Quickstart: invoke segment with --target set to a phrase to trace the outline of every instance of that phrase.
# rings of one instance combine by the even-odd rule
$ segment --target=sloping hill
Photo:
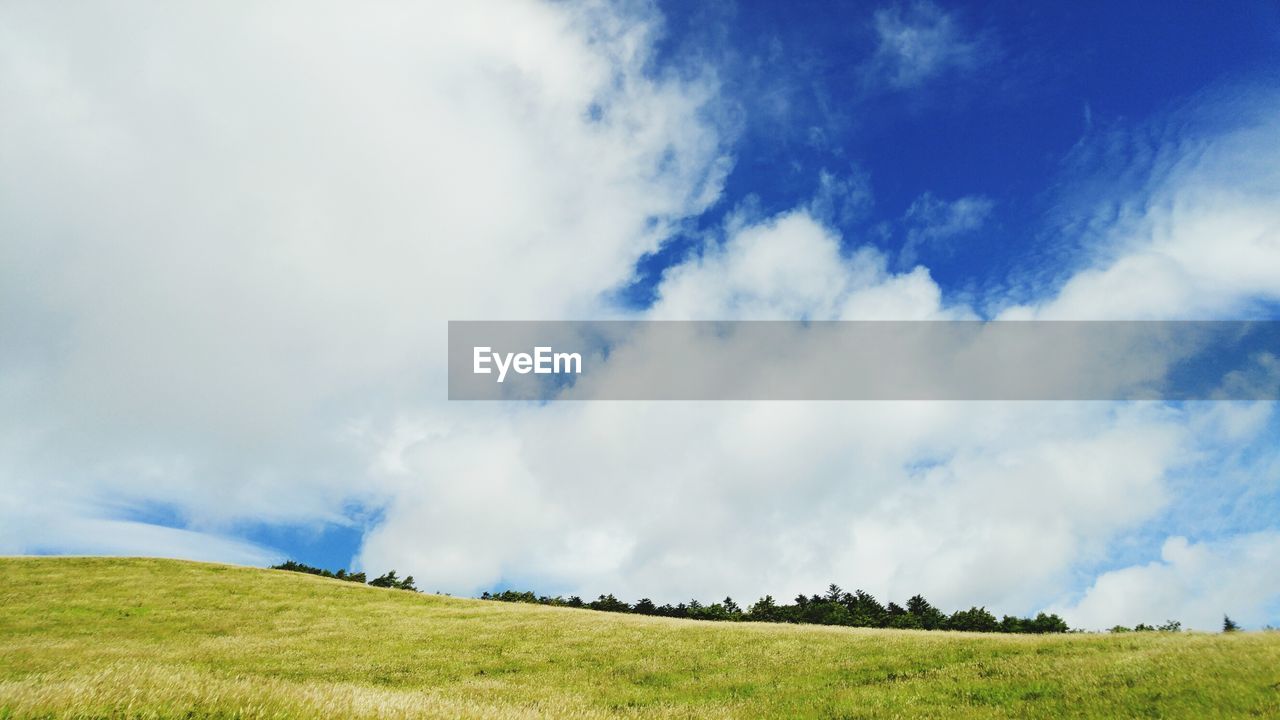
[[[486,718],[707,717],[850,718],[873,717],[1280,717],[1280,633],[1017,636],[697,622],[460,599],[380,589],[289,572],[153,559],[0,558],[0,717],[482,717]]]

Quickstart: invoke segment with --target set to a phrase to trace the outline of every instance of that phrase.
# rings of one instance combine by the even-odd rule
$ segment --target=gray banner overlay
[[[1280,321],[1128,321],[1120,322],[1006,321],[808,322],[792,321],[450,321],[448,330],[449,398],[453,400],[951,400],[1280,400]]]

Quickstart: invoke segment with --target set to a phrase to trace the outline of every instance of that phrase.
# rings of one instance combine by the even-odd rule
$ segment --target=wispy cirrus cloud
[[[954,12],[950,12],[927,0],[896,4],[876,11],[872,21],[877,40],[876,51],[863,68],[868,83],[875,85],[883,85],[896,90],[915,88],[949,73],[966,73],[978,69],[994,56],[994,50],[991,41],[969,30]]]
[[[940,199],[931,193],[925,193],[915,200],[905,212],[902,222],[906,229],[903,243],[899,251],[898,262],[900,266],[909,267],[915,263],[924,249],[939,249],[947,243],[980,229],[987,220],[996,204],[992,199],[979,195],[966,196],[953,200]]]

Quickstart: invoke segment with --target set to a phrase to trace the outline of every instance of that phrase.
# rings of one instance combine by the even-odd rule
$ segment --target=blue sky
[[[258,564],[282,560],[414,574],[423,588],[467,595],[510,584],[543,592],[666,600],[811,592],[833,581],[898,600],[920,591],[941,606],[984,604],[999,612],[1056,611],[1081,628],[1175,619],[1212,629],[1225,611],[1249,626],[1280,623],[1280,577],[1257,571],[1280,563],[1280,424],[1273,403],[630,403],[464,404],[445,401],[445,323],[464,319],[1277,319],[1280,307],[1280,9],[1273,3],[658,2],[389,4],[378,8],[287,0],[246,9],[220,3],[145,6],[129,17],[90,5],[0,4],[0,383],[0,552],[158,555]],[[1277,383],[1275,358],[1259,357],[1247,381]]]
[[[766,215],[805,203],[819,191],[822,172],[861,187],[869,197],[833,219],[850,244],[869,241],[894,252],[906,242],[909,209],[925,195],[947,201],[974,196],[990,201],[990,211],[945,248],[925,248],[923,259],[946,293],[976,293],[1007,282],[1011,273],[1035,272],[1052,237],[1049,213],[1059,195],[1076,180],[1072,163],[1112,131],[1194,132],[1194,115],[1204,94],[1275,83],[1280,8],[1262,1],[1219,4],[1168,3],[904,3],[748,2],[660,3],[667,28],[654,63],[679,68],[710,61],[727,87],[723,110],[735,120],[734,166],[719,202],[637,267],[637,280],[625,295],[630,302],[645,305],[660,271],[692,249],[689,236],[716,226],[729,211],[750,200]],[[883,38],[877,27],[887,32],[916,33],[922,43],[942,43],[957,49],[877,58]]]

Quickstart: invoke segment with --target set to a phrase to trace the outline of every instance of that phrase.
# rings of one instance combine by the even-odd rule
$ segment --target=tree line
[[[705,604],[695,599],[685,603],[658,605],[646,597],[631,605],[610,594],[601,595],[594,601],[584,601],[578,596],[546,596],[527,591],[508,590],[480,595],[482,600],[535,604],[665,617],[717,621],[795,623],[859,627],[1041,634],[1072,632],[1066,622],[1056,614],[1039,613],[1033,617],[1002,616],[999,620],[984,607],[973,607],[948,614],[935,607],[918,593],[903,605],[892,602],[884,604],[862,589],[849,593],[832,583],[824,594],[798,595],[791,604],[779,603],[769,594],[744,609],[729,596],[719,602]],[[364,572],[332,571],[289,560],[270,568],[310,574],[379,587],[418,591],[412,574],[400,579],[394,569],[370,581]],[[1170,620],[1161,625],[1139,624],[1133,627],[1115,626],[1109,632],[1180,632],[1181,622]],[[1224,617],[1223,631],[1232,632],[1240,627],[1228,617]]]
[[[364,572],[356,572],[348,573],[344,568],[334,572],[290,560],[276,565],[270,566],[270,569],[284,570],[309,574],[346,581],[367,584],[371,586],[406,590],[417,591],[412,574],[399,579],[395,570],[391,570],[383,575],[368,581]]]
[[[744,609],[729,596],[719,602],[704,604],[695,599],[686,603],[658,605],[646,597],[630,605],[609,593],[587,603],[578,597],[538,596],[533,593],[510,590],[494,593],[484,593],[480,599],[585,608],[601,611],[716,621],[797,623],[859,627],[1018,633],[1065,633],[1071,629],[1057,614],[1038,613],[1035,617],[1004,616],[998,619],[984,607],[973,607],[948,614],[937,608],[920,595],[912,596],[904,606],[893,602],[884,605],[871,594],[861,590],[849,592],[832,583],[824,594],[800,595],[790,604],[779,603],[769,594]]]
[[[1116,625],[1109,629],[1108,632],[1115,633],[1140,632],[1180,632],[1182,628],[1181,622],[1174,620],[1170,620],[1165,623],[1157,626],[1155,625],[1140,623],[1131,628],[1126,626]],[[1230,631],[1235,628],[1228,629],[1224,627],[1224,631]]]

